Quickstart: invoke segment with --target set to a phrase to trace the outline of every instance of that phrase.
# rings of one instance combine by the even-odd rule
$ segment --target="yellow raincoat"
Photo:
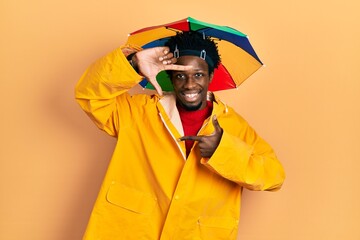
[[[118,139],[115,150],[89,221],[84,240],[127,240],[132,239],[167,240],[204,239],[209,240],[236,239],[240,210],[242,187],[252,190],[276,190],[281,187],[285,176],[283,169],[272,149],[248,124],[245,120],[217,98],[213,99],[213,108],[212,117],[215,113],[219,123],[223,130],[221,141],[212,157],[208,159],[201,158],[196,142],[187,160],[185,156],[185,144],[176,140],[184,134],[175,102],[175,97],[172,93],[162,97],[142,94],[130,96],[126,91],[141,81],[141,77],[135,72],[127,61],[121,47],[99,60],[87,69],[76,86],[76,100],[99,128]],[[210,134],[215,130],[209,117],[198,134],[205,135]]]

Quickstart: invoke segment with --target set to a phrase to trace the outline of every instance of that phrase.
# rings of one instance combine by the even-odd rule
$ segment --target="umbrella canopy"
[[[215,91],[236,88],[263,65],[261,61],[255,52],[248,39],[247,35],[235,29],[225,26],[221,26],[204,22],[189,17],[178,21],[166,24],[144,28],[131,33],[128,38],[127,43],[133,45],[143,48],[150,48],[160,46],[164,46],[165,42],[172,36],[176,35],[177,32],[186,31],[197,31],[212,38],[216,43],[221,57],[221,61],[219,65],[215,70],[213,79],[209,86],[209,91]],[[164,91],[173,91],[171,82],[168,76],[165,72],[160,72],[157,77],[157,81]],[[145,79],[140,84],[146,88],[154,89],[152,85]]]

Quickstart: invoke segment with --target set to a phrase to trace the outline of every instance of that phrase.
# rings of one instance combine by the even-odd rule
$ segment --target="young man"
[[[163,47],[141,50],[131,55],[128,46],[117,49],[96,62],[84,73],[76,87],[76,98],[80,105],[99,128],[118,139],[114,153],[92,213],[84,239],[104,239],[108,240],[121,239],[180,239],[235,239],[240,215],[241,194],[243,187],[252,190],[278,190],[284,181],[284,171],[270,146],[261,138],[255,132],[242,117],[212,94],[208,92],[208,87],[220,59],[215,43],[195,32],[186,32],[175,36]],[[143,75],[157,88],[158,94],[152,95],[139,94],[131,96],[127,91],[141,80]],[[164,94],[156,81],[156,75],[163,70],[168,71],[175,92]],[[203,51],[207,52],[204,58]]]

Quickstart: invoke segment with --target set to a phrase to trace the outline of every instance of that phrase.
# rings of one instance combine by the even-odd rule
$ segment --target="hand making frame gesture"
[[[155,48],[145,49],[136,53],[132,58],[133,62],[139,70],[139,73],[146,77],[153,86],[160,96],[163,94],[161,88],[156,79],[158,73],[164,70],[171,70],[184,71],[188,70],[192,68],[192,66],[175,65],[177,58],[174,58],[173,52],[169,52],[169,47],[153,47]]]

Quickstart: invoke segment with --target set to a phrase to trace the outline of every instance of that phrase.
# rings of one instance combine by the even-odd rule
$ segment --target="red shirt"
[[[207,105],[204,109],[192,111],[189,111],[178,105],[177,106],[179,112],[183,127],[185,136],[196,136],[202,126],[204,121],[210,116],[212,111],[213,105],[211,101],[207,101]],[[192,147],[194,143],[194,141],[190,140],[185,140],[186,152],[186,156],[188,156]]]

